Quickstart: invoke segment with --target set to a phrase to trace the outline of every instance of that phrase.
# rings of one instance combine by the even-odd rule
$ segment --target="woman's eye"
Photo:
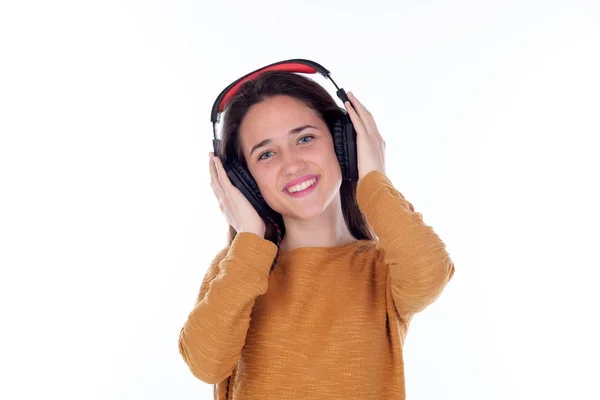
[[[304,139],[309,138],[312,140],[310,140],[306,142],[303,143],[307,143],[313,140],[312,139],[314,139],[314,136],[312,135],[306,135],[299,139],[299,141],[300,141]]]
[[[272,153],[271,151],[269,151],[262,153],[258,158],[259,160],[263,160],[267,158],[263,157],[267,154]]]

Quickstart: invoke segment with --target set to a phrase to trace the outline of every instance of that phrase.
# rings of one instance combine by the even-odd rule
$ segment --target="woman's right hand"
[[[264,238],[266,227],[264,222],[256,210],[238,188],[232,184],[224,168],[220,159],[210,152],[209,156],[211,183],[211,187],[219,203],[219,207],[229,223],[238,233],[243,232],[249,232],[254,233]]]

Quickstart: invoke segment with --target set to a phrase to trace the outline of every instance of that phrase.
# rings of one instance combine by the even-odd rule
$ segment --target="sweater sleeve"
[[[431,227],[425,224],[421,214],[414,211],[414,207],[395,189],[387,176],[379,171],[372,171],[360,180],[357,189],[357,203],[378,237],[377,245],[384,263],[389,266],[391,293],[398,315],[406,320],[413,314],[421,311],[438,298],[445,286],[453,276],[455,268],[446,250],[445,245]]]
[[[218,383],[230,375],[236,364],[242,349],[250,323],[250,316],[256,298],[267,292],[269,272],[277,250],[275,244],[252,233],[242,232],[236,235],[230,247],[221,250],[213,260],[204,278],[195,304],[180,332],[179,339],[179,352],[195,377],[209,384]]]

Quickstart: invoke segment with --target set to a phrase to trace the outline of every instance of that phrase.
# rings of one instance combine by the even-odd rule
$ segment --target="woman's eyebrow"
[[[290,130],[289,134],[294,135],[299,133],[305,129],[309,128],[318,129],[318,128],[312,125],[308,124],[299,127],[293,128],[295,129]],[[265,139],[253,146],[249,154],[250,157],[254,151],[261,147],[265,146],[273,141],[271,140],[273,139]]]

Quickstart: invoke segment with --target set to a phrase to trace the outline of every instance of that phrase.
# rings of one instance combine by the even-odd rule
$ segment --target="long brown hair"
[[[294,73],[278,71],[270,71],[262,73],[258,78],[244,83],[225,108],[223,124],[221,135],[221,147],[223,154],[218,155],[225,161],[231,157],[235,157],[240,164],[247,167],[240,141],[240,128],[242,121],[250,107],[271,97],[279,95],[288,95],[303,102],[308,107],[317,111],[323,120],[330,126],[328,117],[333,110],[341,111],[332,96],[319,84],[307,77]],[[353,236],[358,240],[374,240],[374,233],[357,205],[356,194],[357,182],[342,181],[340,192],[342,211],[347,226]],[[275,225],[263,218],[266,227],[265,238],[276,244],[277,234]],[[237,233],[230,224],[227,241],[230,246]]]

